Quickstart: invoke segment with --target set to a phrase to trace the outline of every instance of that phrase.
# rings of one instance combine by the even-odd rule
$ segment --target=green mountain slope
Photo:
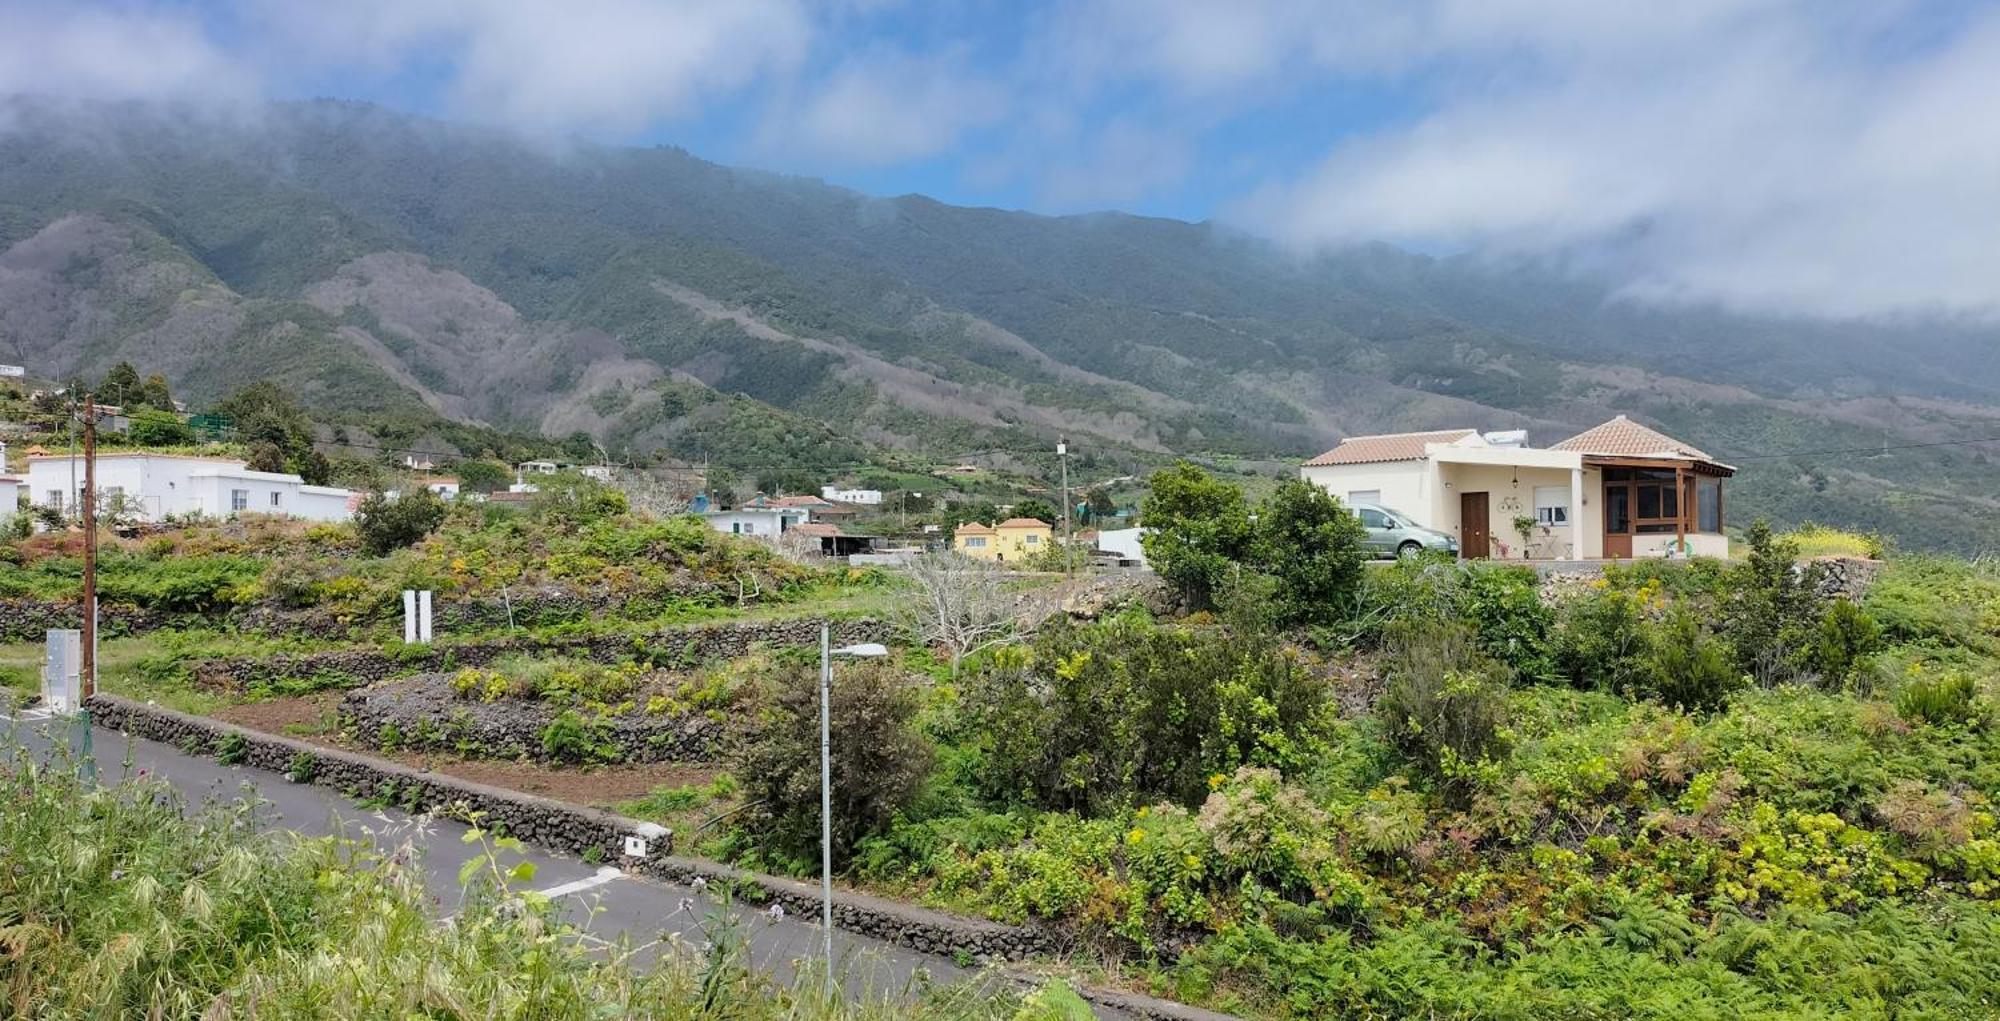
[[[1544,441],[1626,410],[1745,465],[1736,509],[1883,527],[1918,545],[2000,547],[2000,487],[1978,444],[1914,446],[2000,435],[2000,331],[1968,325],[1823,323],[1632,303],[1587,278],[1541,266],[1427,258],[1377,245],[1307,260],[1217,227],[1112,214],[1058,218],[863,195],[811,181],[722,168],[677,150],[531,146],[504,133],[432,122],[353,103],[273,105],[257,119],[216,120],[146,105],[77,105],[16,98],[0,119],[0,346],[49,375],[100,368],[122,356],[161,368],[197,397],[276,375],[331,413],[429,415],[715,458],[753,413],[812,427],[774,432],[821,451],[902,448],[933,457],[1031,457],[1062,434],[1136,464],[1184,452],[1286,458],[1322,449],[1343,433],[1440,426],[1529,427]],[[1898,447],[1876,456],[1773,454]]]

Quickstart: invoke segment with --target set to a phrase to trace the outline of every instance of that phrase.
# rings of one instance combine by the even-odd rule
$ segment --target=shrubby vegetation
[[[1217,611],[1162,622],[1130,609],[1093,622],[1055,622],[1024,642],[975,654],[955,680],[939,667],[903,744],[896,799],[843,832],[845,871],[866,883],[946,908],[1065,928],[1161,992],[1260,1017],[1649,1017],[1984,1016],[2000,983],[2000,577],[1989,563],[1892,559],[1862,602],[1827,597],[1789,538],[1753,528],[1741,562],[1636,563],[1595,577],[1546,581],[1524,568],[1418,559],[1360,571],[1331,614],[1301,619],[1275,595],[1296,583],[1255,565],[1263,515],[1247,535],[1213,525],[1186,547]],[[772,865],[791,860],[775,830],[743,827],[710,848]],[[1227,537],[1247,568],[1242,582],[1205,559]],[[1188,505],[1236,506],[1190,477]],[[871,730],[836,727],[834,743],[872,744]]]
[[[563,595],[610,606],[619,614],[647,618],[672,607],[733,604],[739,587],[765,601],[780,601],[821,579],[845,579],[787,561],[766,546],[718,534],[698,517],[656,519],[630,511],[620,494],[584,480],[548,488],[526,511],[443,501],[427,490],[414,490],[393,500],[371,495],[354,524],[309,524],[251,516],[237,522],[199,522],[134,539],[103,538],[100,559],[100,599],[150,610],[211,612],[246,606],[320,610],[356,621],[387,620],[399,612],[401,590],[432,589],[443,599]],[[0,561],[0,596],[73,601],[81,572],[81,536],[53,531],[13,543]]]

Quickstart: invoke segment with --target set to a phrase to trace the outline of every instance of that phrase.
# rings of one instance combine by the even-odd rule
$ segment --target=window
[[[249,491],[245,489],[231,489],[231,511],[241,511],[246,510],[249,504]]]
[[[1039,544],[1041,536],[1034,534],[1026,535],[1024,540],[1025,544],[1031,546]]]
[[[1356,511],[1363,526],[1370,529],[1385,530],[1395,527],[1387,515],[1380,511],[1370,508],[1361,508]]]
[[[64,492],[59,489],[46,490],[44,504],[48,507],[59,512],[63,510],[64,504]]]
[[[1557,526],[1566,525],[1569,520],[1569,503],[1570,491],[1568,486],[1536,486],[1533,491],[1535,504],[1535,518],[1538,524],[1544,526]]]
[[[741,525],[741,534],[750,535],[756,534],[755,522],[743,522]]]
[[[1347,504],[1351,507],[1358,505],[1379,505],[1381,501],[1381,492],[1377,490],[1358,490],[1347,492]]]
[[[986,539],[983,537],[968,537],[965,541],[965,547],[969,549],[982,548],[986,547]]]
[[[280,492],[274,491],[269,494],[269,505],[274,508],[280,507],[281,503],[281,496]]]
[[[1721,506],[1721,483],[1716,479],[1698,479],[1696,491],[1696,531],[1706,533],[1720,533],[1722,529]]]

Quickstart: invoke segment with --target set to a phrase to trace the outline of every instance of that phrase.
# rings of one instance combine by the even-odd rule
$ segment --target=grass
[[[1800,556],[1806,557],[1822,557],[1827,556],[1882,559],[1887,551],[1884,538],[1878,534],[1852,532],[1813,523],[1806,523],[1786,534],[1787,538],[1797,543]]]
[[[41,1021],[110,1017],[188,1021],[220,1017],[306,1019],[434,1017],[565,1021],[613,1017],[650,1017],[705,1021],[1061,1021],[1090,1016],[1080,1000],[1059,984],[1024,997],[995,982],[888,991],[863,998],[829,999],[806,968],[798,985],[778,985],[749,967],[747,924],[719,912],[704,926],[707,942],[606,943],[568,925],[560,908],[528,889],[534,878],[515,841],[473,830],[476,853],[460,872],[460,902],[433,908],[411,830],[386,833],[380,845],[261,831],[254,809],[239,802],[188,811],[160,782],[131,778],[108,788],[89,787],[67,772],[17,759],[0,765],[8,811],[0,814],[0,999],[10,1016]],[[437,924],[437,910],[453,914],[452,925]]]

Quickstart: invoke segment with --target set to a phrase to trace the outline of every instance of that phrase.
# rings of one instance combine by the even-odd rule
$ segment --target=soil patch
[[[448,754],[407,751],[387,753],[343,739],[333,723],[342,692],[331,691],[305,696],[266,699],[227,707],[212,713],[213,718],[267,734],[287,736],[325,747],[374,755],[408,766],[500,788],[533,794],[580,805],[609,808],[642,796],[661,786],[706,785],[722,770],[716,765],[683,763],[651,763],[564,767],[509,760],[464,760]]]
[[[269,734],[312,739],[318,739],[333,732],[337,727],[335,716],[341,695],[340,691],[326,691],[304,696],[268,698],[224,707],[212,713],[213,718]]]

